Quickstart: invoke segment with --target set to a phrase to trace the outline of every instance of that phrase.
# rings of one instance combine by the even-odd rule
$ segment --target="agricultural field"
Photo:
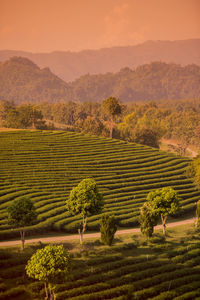
[[[194,225],[183,225],[172,229],[168,229],[168,233],[165,239],[160,231],[156,231],[153,236],[148,242],[139,234],[116,237],[113,246],[104,246],[99,239],[93,239],[85,241],[84,245],[80,246],[76,241],[64,243],[64,246],[70,253],[73,263],[73,267],[69,278],[64,282],[60,283],[55,286],[56,300],[74,299],[80,300],[111,299],[122,300],[136,299],[173,300],[200,299],[200,237],[199,232],[194,229]],[[29,258],[36,250],[45,246],[45,244],[38,243],[26,246],[25,251],[21,252],[18,247],[4,248],[0,248],[0,300],[9,299],[23,300],[28,299],[44,299],[45,292],[41,282],[32,280],[28,278],[25,272],[25,266]]]
[[[95,178],[105,200],[104,212],[109,212],[115,215],[119,227],[127,227],[136,226],[140,208],[145,200],[147,193],[152,190],[162,187],[169,186],[173,187],[180,195],[182,209],[178,216],[193,212],[200,194],[191,180],[185,177],[184,171],[189,162],[189,158],[184,158],[149,147],[117,140],[63,131],[6,131],[0,133],[0,239],[3,240],[19,236],[18,231],[7,224],[6,213],[7,206],[15,199],[26,196],[33,201],[38,213],[38,219],[36,224],[27,229],[29,235],[41,234],[51,231],[77,232],[80,222],[79,216],[71,216],[66,210],[66,203],[70,190],[85,178]],[[98,229],[100,214],[89,217],[87,229],[93,231]]]

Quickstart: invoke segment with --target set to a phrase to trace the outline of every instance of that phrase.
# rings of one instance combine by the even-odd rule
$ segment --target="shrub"
[[[100,224],[101,239],[104,244],[111,246],[114,238],[115,233],[117,229],[116,221],[114,216],[110,216],[110,215],[105,214],[101,217]]]

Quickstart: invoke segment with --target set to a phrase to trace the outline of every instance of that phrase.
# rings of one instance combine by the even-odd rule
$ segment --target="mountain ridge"
[[[54,75],[48,67],[41,69],[33,62],[27,58],[19,57],[14,57],[9,60],[0,63],[0,100],[12,100],[16,103],[27,102],[39,102],[46,101],[52,103],[59,101],[101,101],[112,95],[124,102],[129,101],[158,100],[165,99],[200,98],[200,66],[194,65],[188,65],[184,67],[176,64],[169,64],[161,62],[154,62],[150,64],[146,64],[139,66],[135,69],[125,68],[116,73],[111,73],[92,75],[87,74],[70,83],[66,83],[56,75]]]
[[[124,46],[107,48],[103,48],[95,50],[83,50],[78,52],[66,51],[55,51],[47,53],[33,53],[24,51],[12,50],[0,50],[0,61],[6,60],[13,56],[22,56],[28,58],[37,64],[40,68],[49,67],[53,73],[65,81],[68,82],[72,81],[86,74],[103,74],[109,72],[118,72],[120,69],[125,67],[134,68],[141,65],[155,61],[162,61],[168,63],[177,63],[182,65],[193,64],[200,65],[200,39],[187,39],[189,40],[165,41],[149,41],[133,46]]]

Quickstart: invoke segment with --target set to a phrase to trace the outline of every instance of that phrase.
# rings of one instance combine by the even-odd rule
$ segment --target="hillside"
[[[18,235],[18,230],[10,230],[11,226],[7,224],[6,213],[6,208],[14,199],[26,196],[33,200],[38,212],[38,223],[28,229],[30,233],[45,233],[50,230],[55,230],[69,232],[77,232],[80,220],[79,216],[71,216],[66,210],[66,203],[70,190],[85,178],[92,177],[96,180],[105,200],[105,206],[104,211],[114,214],[120,227],[127,227],[137,225],[139,210],[146,198],[147,193],[151,190],[166,186],[171,186],[179,192],[181,198],[182,214],[194,211],[198,199],[200,195],[191,180],[185,177],[184,172],[189,160],[148,147],[131,143],[75,133],[65,132],[35,131],[0,132],[0,218],[0,239],[7,239]],[[88,230],[98,230],[99,215],[89,216]]]
[[[83,75],[88,74],[95,74],[111,72],[117,72],[122,68],[127,67],[132,68],[155,61],[162,61],[168,63],[175,63],[183,65],[192,64],[200,65],[200,39],[189,39],[191,40],[168,41],[150,41],[134,46],[108,48],[97,50],[86,50],[79,52],[61,51],[57,51],[50,53],[31,53],[22,51],[2,50],[0,52],[0,61],[4,61],[13,56],[21,56],[26,57],[33,61],[41,68],[48,67],[52,70],[51,71],[61,78],[66,81],[71,81],[78,78]]]
[[[102,75],[85,75],[71,83],[70,86],[73,92],[73,99],[80,101],[91,100],[101,101],[111,95],[117,97],[122,101],[154,100],[169,99],[198,98],[200,97],[200,66],[193,65],[189,65],[182,67],[176,64],[168,64],[160,62],[154,62],[149,64],[143,65],[138,67],[134,70],[127,68],[122,69],[116,73],[109,73]]]
[[[71,83],[66,83],[56,76],[47,68],[41,69],[27,58],[15,57],[0,64],[0,100],[12,100],[18,103],[26,101],[39,102],[46,101],[52,103],[62,100],[84,101],[101,101],[111,95],[117,97],[122,101],[130,101],[170,99],[195,98],[200,98],[200,66],[190,65],[184,67],[174,64],[168,64],[160,62],[155,62],[137,67],[134,71],[127,67],[116,73],[109,73],[102,75],[87,75],[83,76]]]
[[[57,101],[63,99],[69,92],[69,88],[67,84],[62,80],[56,76],[51,72],[49,68],[40,69],[39,67],[27,58],[16,57],[12,57],[10,60],[0,63],[0,100],[12,100],[18,103],[25,101],[29,101],[38,102],[45,100],[51,102],[56,99]]]

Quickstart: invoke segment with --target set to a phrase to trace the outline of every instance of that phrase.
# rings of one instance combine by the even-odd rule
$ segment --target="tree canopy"
[[[100,226],[101,238],[102,242],[106,244],[107,245],[111,246],[114,238],[115,233],[117,230],[117,226],[115,218],[113,215],[103,214],[100,220]]]
[[[156,226],[158,221],[158,214],[157,216],[151,207],[150,207],[149,203],[143,203],[145,204],[141,207],[140,212],[139,220],[141,232],[148,238],[152,236],[154,230],[154,226]]]
[[[49,288],[50,294],[50,300],[52,293],[55,299],[53,291],[54,284],[63,280],[70,275],[71,265],[71,261],[70,254],[64,249],[63,245],[49,245],[42,249],[38,249],[32,256],[28,262],[26,268],[26,272],[29,277],[36,279],[45,283],[46,295],[48,299],[48,290]],[[46,284],[48,284],[48,289],[47,288]]]
[[[25,229],[22,227],[29,226],[33,224],[34,224],[37,218],[37,214],[33,203],[29,198],[19,198],[21,199],[14,200],[12,204],[7,208],[8,216],[8,223],[12,225],[14,227],[21,228],[20,231],[21,238],[22,242],[22,250],[24,250],[24,246],[25,238],[24,240],[25,234]]]
[[[21,199],[14,200],[12,204],[8,207],[7,212],[8,210],[8,217],[9,223],[13,225],[15,227],[22,227],[30,225],[34,223],[36,219],[37,215],[33,202],[28,198],[19,198]]]
[[[104,205],[104,202],[102,194],[99,191],[96,183],[94,179],[90,178],[86,179],[84,179],[75,187],[71,190],[69,197],[66,203],[67,210],[71,213],[75,215],[75,214],[79,214],[82,216],[83,220],[83,228],[79,230],[80,234],[80,241],[82,244],[83,234],[86,228],[87,221],[87,217],[91,214],[95,214],[101,212],[102,209]]]
[[[163,187],[165,188],[158,189],[149,193],[147,196],[147,200],[150,207],[151,207],[154,214],[161,217],[161,219],[163,226],[163,232],[165,235],[165,232],[167,217],[169,214],[173,214],[177,212],[178,211],[180,207],[178,194],[177,193],[173,188],[169,187]]]
[[[114,117],[121,114],[122,112],[122,107],[119,100],[114,97],[110,97],[104,100],[103,100],[102,104],[102,108],[106,115],[109,117],[110,121],[110,136],[112,139],[113,133],[113,125]]]

